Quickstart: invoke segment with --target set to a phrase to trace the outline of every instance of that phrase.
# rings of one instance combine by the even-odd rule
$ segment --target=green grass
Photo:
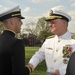
[[[35,69],[36,70],[32,73],[30,74],[33,75],[46,75],[46,68],[45,61],[44,61],[39,64],[38,65]],[[27,64],[32,56],[40,47],[26,47],[25,50],[25,58],[26,64]]]

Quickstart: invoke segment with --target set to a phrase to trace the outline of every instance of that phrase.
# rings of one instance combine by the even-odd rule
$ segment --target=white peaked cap
[[[46,21],[49,21],[55,19],[63,19],[69,22],[70,20],[71,22],[71,16],[69,15],[64,11],[60,9],[56,9],[58,8],[54,9],[56,8],[52,8],[50,12],[48,17],[47,17]]]
[[[24,19],[24,17],[22,17],[21,13],[21,9],[19,9],[19,6],[17,6],[4,12],[0,13],[0,21],[3,21],[9,18],[16,17],[20,17],[18,18]]]

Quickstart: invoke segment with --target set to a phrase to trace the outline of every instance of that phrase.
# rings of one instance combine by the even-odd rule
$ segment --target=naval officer
[[[21,40],[16,38],[15,37],[16,34],[19,33],[20,33],[21,25],[23,24],[21,20],[21,19],[25,19],[24,18],[21,14],[21,10],[20,10],[19,6],[17,6],[13,8],[6,11],[2,13],[0,13],[0,21],[2,22],[3,28],[4,29],[3,32],[0,37],[0,75],[30,75],[31,70],[30,67],[26,66],[25,65],[25,57],[24,46]]]
[[[50,38],[46,39],[41,48],[33,55],[28,64],[28,67],[29,65],[32,69],[33,72],[35,68],[40,62],[42,62],[44,60],[46,61],[47,71],[47,75],[65,75],[66,71],[66,67],[69,59],[71,55],[73,52],[74,50],[75,52],[75,41],[72,36],[71,32],[69,32],[68,27],[69,20],[70,22],[71,20],[70,14],[69,16],[67,13],[60,9],[54,8],[52,8],[47,19],[46,20],[48,23],[49,21],[49,24],[51,32],[55,34],[56,35],[52,38]]]

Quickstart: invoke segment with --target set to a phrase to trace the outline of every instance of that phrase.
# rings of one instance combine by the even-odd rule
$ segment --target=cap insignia
[[[49,16],[53,14],[53,13],[52,9],[49,14]]]

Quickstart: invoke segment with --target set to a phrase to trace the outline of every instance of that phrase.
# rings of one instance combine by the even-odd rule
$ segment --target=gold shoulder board
[[[56,36],[54,35],[50,35],[52,36],[48,36],[47,39],[54,38]]]

